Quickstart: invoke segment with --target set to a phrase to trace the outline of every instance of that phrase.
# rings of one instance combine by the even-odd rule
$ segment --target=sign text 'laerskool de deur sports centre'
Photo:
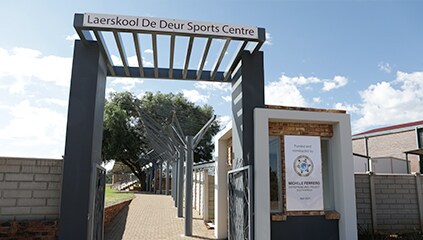
[[[230,24],[214,23],[171,19],[145,17],[123,16],[88,13],[84,13],[83,27],[101,27],[115,29],[141,30],[171,33],[173,32],[180,33],[203,35],[208,35],[221,36],[251,39],[258,39],[258,27],[244,26]]]

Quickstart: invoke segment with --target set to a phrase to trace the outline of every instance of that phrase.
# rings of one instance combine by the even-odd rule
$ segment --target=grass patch
[[[132,192],[127,192],[123,191],[121,192],[110,188],[111,184],[106,184],[105,199],[105,205],[106,207],[120,202],[134,198],[134,193]]]

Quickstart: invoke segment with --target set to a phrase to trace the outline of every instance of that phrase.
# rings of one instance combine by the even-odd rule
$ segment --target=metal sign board
[[[286,195],[287,211],[308,211],[323,210],[323,194],[322,169],[320,137],[310,136],[292,136],[286,135],[284,138],[285,160],[286,188]]]
[[[166,33],[180,33],[190,35],[200,35],[230,37],[244,39],[259,39],[257,27],[245,26],[231,24],[217,23],[183,20],[160,18],[129,16],[88,13],[84,13],[83,27],[98,27],[110,29],[148,31],[152,31]]]

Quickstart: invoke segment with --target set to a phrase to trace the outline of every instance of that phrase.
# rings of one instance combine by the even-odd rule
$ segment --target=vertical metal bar
[[[140,75],[140,77],[144,77],[143,61],[141,53],[141,50],[139,42],[138,34],[134,32],[133,34],[133,38],[136,52],[138,64]]]
[[[110,55],[106,46],[105,43],[104,39],[100,31],[93,31],[99,46],[104,58],[109,71],[110,72],[112,76],[116,76],[116,74],[113,67],[113,63],[110,57]]]
[[[182,218],[183,216],[183,198],[184,198],[183,193],[183,189],[184,169],[184,149],[181,145],[179,149],[178,169],[178,184],[177,191],[178,189],[177,196],[177,202],[178,200],[177,206],[178,210],[177,212],[178,217]]]
[[[153,33],[152,36],[152,43],[153,53],[154,69],[154,74],[155,78],[158,78],[158,63],[157,46],[157,34]]]
[[[124,69],[126,76],[128,77],[130,76],[130,72],[129,71],[127,59],[124,47],[122,41],[120,33],[116,31],[113,31],[113,33],[118,49],[121,59]]]
[[[162,194],[162,183],[163,167],[163,162],[158,163],[160,164],[159,167],[159,194]]]
[[[214,80],[214,79],[216,75],[220,65],[225,55],[227,49],[231,40],[229,39],[228,38],[225,42],[225,43],[222,48],[221,52],[217,60],[214,65],[213,70],[211,74],[210,80]]]
[[[172,79],[173,77],[173,71],[174,57],[175,41],[175,35],[171,35],[170,44],[170,54],[169,59],[170,57],[169,62],[169,79]]]
[[[171,184],[171,195],[174,201],[175,201],[175,193],[174,195],[175,191],[175,169],[176,171],[175,166],[175,162],[173,162],[172,165],[172,172],[171,177],[172,175]],[[176,203],[175,206],[176,208]]]
[[[228,80],[230,76],[233,72],[237,66],[241,58],[241,55],[247,45],[248,41],[242,41],[244,42],[240,42],[240,43],[235,51],[235,52],[232,58],[229,62],[230,63],[225,71],[224,81],[228,81]]]
[[[206,62],[210,47],[212,42],[212,39],[213,38],[209,37],[205,46],[202,57],[201,58],[197,71],[197,80],[200,80],[205,63]]]
[[[154,163],[154,169],[153,167],[154,171],[154,194],[157,194],[158,186],[158,178],[157,174],[158,176],[157,172],[158,164],[156,163]]]
[[[408,153],[406,153],[406,166],[407,174],[411,173],[410,172],[409,162]]]
[[[167,161],[166,164],[166,178],[165,195],[169,195],[169,179],[170,173],[169,175],[170,167],[169,168],[170,161]]]
[[[154,163],[151,167],[151,172],[150,181],[151,189],[150,187],[150,192],[153,193],[154,189]]]
[[[191,55],[192,49],[194,39],[195,38],[191,36],[189,39],[188,47],[187,48],[187,52],[186,56],[185,63],[183,71],[183,79],[187,79],[186,78],[188,71],[189,63]]]
[[[375,187],[374,178],[375,176],[373,172],[370,172],[369,175],[369,188],[371,200],[371,208],[372,226],[372,232],[375,233],[377,232],[377,209],[376,198]]]
[[[364,138],[365,142],[365,153],[367,157],[368,167],[368,171],[372,172],[373,170],[372,162],[369,156],[368,140],[368,137],[366,137]]]
[[[150,190],[150,173],[148,170],[145,177],[145,191],[149,192]]]
[[[187,147],[186,154],[186,173],[185,200],[185,236],[192,236],[192,182],[192,178],[193,170],[192,172],[193,164],[193,137],[191,136],[186,136],[186,143]]]

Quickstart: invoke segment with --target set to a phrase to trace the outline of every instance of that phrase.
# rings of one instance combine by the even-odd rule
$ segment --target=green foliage
[[[158,92],[154,94],[148,91],[141,100],[141,108],[151,117],[157,122],[163,125],[169,124],[172,120],[172,114],[174,110],[178,120],[185,135],[189,135],[194,136],[214,114],[213,108],[209,105],[199,106],[194,105],[194,103],[188,101],[181,93],[176,94],[168,93],[170,94],[165,94]],[[207,132],[195,150],[194,157],[194,162],[204,161],[208,161],[212,159],[212,153],[214,146],[212,142],[212,138],[219,130],[219,124],[215,122]]]
[[[128,166],[135,175],[139,178],[141,183],[143,183],[146,175],[142,172],[141,167],[138,163],[138,158],[146,150],[144,135],[139,119],[139,113],[138,108],[140,104],[138,99],[129,92],[124,92],[122,93],[115,93],[111,95],[111,99],[105,103],[103,130],[103,140],[102,153],[103,161],[115,160],[116,161],[121,162]]]
[[[141,183],[144,183],[145,175],[142,171],[138,161],[139,157],[147,152],[151,149],[148,145],[148,137],[139,115],[143,112],[163,126],[170,124],[172,120],[173,112],[175,112],[184,134],[194,136],[213,115],[213,110],[211,106],[197,106],[190,102],[181,94],[146,93],[142,99],[138,99],[131,92],[112,93],[110,100],[105,102],[102,157],[104,161],[114,160],[123,163],[128,166],[135,175],[139,178]],[[212,142],[212,137],[218,132],[219,128],[218,123],[214,123],[204,136],[203,139],[195,150],[194,161],[208,161],[212,159],[212,153],[214,146]]]

